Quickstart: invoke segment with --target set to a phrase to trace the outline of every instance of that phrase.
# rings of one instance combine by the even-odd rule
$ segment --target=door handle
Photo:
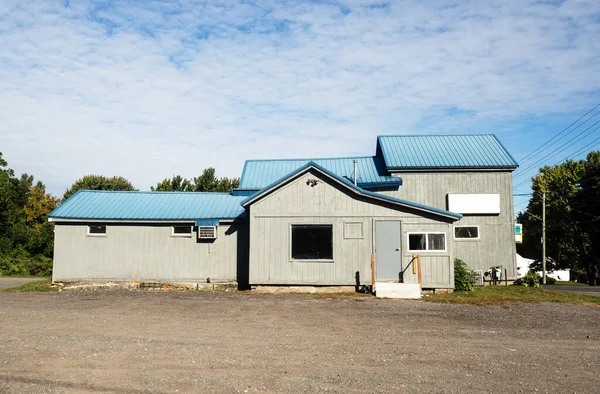
[[[393,251],[400,251],[400,248],[397,248]]]

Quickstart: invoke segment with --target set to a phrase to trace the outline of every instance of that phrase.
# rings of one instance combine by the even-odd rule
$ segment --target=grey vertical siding
[[[239,270],[244,269],[245,251],[238,262],[238,234],[242,233],[240,245],[246,246],[247,230],[247,223],[236,223],[218,226],[218,238],[213,241],[197,241],[194,233],[192,237],[171,237],[171,225],[129,224],[107,224],[106,236],[87,236],[87,224],[56,223],[53,281],[81,280],[134,280],[179,281],[205,281],[209,278],[216,281],[235,281]]]
[[[355,276],[358,271],[362,284],[371,282],[371,254],[376,252],[374,242],[374,221],[392,219],[402,221],[402,248],[405,249],[406,232],[429,230],[446,232],[449,245],[450,225],[438,217],[430,216],[424,217],[422,213],[392,207],[387,204],[373,203],[348,192],[318,173],[310,172],[281,188],[250,206],[250,284],[261,284],[350,285],[355,284]],[[333,228],[333,262],[298,261],[291,259],[291,247],[290,230],[292,224],[331,224]],[[430,271],[424,278],[428,284],[446,288],[454,287],[447,270],[452,271],[448,265],[452,260],[452,247],[445,251],[423,255],[423,263]],[[345,223],[362,223],[362,238],[352,238],[343,236]],[[307,186],[307,180],[317,178],[321,180],[315,187]],[[409,265],[410,253],[403,253],[403,264]],[[406,279],[416,282],[411,270]]]
[[[480,225],[480,240],[457,240],[453,241],[454,256],[463,260],[473,269],[486,270],[492,266],[500,265],[507,269],[509,278],[516,278],[516,246],[514,240],[512,181],[511,173],[507,171],[489,172],[447,172],[425,173],[398,173],[403,179],[403,185],[394,191],[384,191],[380,193],[444,209],[447,209],[447,193],[467,193],[478,194],[495,193],[500,194],[501,211],[500,215],[466,215],[453,225]],[[453,229],[449,235],[453,240]]]

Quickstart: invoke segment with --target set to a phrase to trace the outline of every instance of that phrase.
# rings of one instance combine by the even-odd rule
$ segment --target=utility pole
[[[543,228],[542,237],[542,252],[543,256],[542,257],[543,279],[543,284],[546,285],[546,194],[547,193],[543,192],[542,205],[542,224]]]

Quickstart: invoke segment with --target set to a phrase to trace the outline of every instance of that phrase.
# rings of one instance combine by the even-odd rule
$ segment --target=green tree
[[[123,177],[119,176],[108,177],[100,175],[90,174],[92,175],[87,175],[77,180],[70,188],[65,191],[63,198],[65,200],[79,190],[99,190],[122,191],[133,191],[138,190],[128,180]]]
[[[178,191],[187,192],[194,191],[192,183],[188,180],[179,175],[177,175],[172,178],[164,178],[161,182],[157,183],[156,187],[151,187],[151,191]]]
[[[518,216],[517,220],[523,224],[524,232],[524,243],[518,246],[518,252],[527,257],[537,259],[536,265],[541,265],[542,210],[542,195],[546,193],[546,241],[547,255],[554,260],[556,269],[571,268],[580,271],[584,271],[589,279],[594,277],[598,264],[598,251],[600,251],[600,234],[596,227],[600,222],[600,152],[591,152],[584,161],[568,161],[552,167],[543,167],[532,181],[533,194],[526,211]]]
[[[239,178],[229,178],[225,177],[221,178],[216,177],[216,173],[214,168],[210,167],[210,168],[205,169],[201,175],[190,180],[186,179],[179,175],[177,175],[172,178],[166,178],[159,182],[155,187],[151,187],[151,191],[172,191],[195,192],[224,192],[229,193],[235,188],[239,186]]]
[[[225,177],[221,178],[217,178],[216,175],[215,168],[211,167],[206,168],[200,176],[193,179],[194,191],[199,192],[226,192],[230,193],[233,189],[239,186],[239,178],[229,178]]]
[[[13,275],[47,275],[51,273],[53,248],[53,225],[47,221],[47,215],[58,204],[58,199],[46,193],[44,185],[40,182],[35,183],[32,175],[24,174],[17,178],[0,153],[0,275],[6,274]]]

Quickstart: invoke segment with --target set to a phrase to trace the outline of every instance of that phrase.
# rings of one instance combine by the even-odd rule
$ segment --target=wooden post
[[[507,269],[504,270],[505,276],[505,286],[508,286],[507,273]]]
[[[372,254],[371,259],[371,273],[372,285],[374,288],[375,282],[375,256],[376,255]]]
[[[420,254],[417,254],[418,273],[418,280],[421,290],[422,288],[422,277],[421,262],[421,258]]]
[[[417,255],[413,254],[412,259],[412,267],[413,275],[416,275],[417,273],[417,266],[416,261]]]

